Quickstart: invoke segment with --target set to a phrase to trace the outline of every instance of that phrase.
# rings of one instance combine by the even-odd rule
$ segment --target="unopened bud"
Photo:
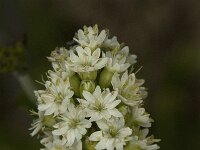
[[[114,73],[105,68],[104,69],[101,73],[100,75],[99,84],[101,88],[107,88],[111,86],[111,83],[112,77]]]
[[[80,78],[75,74],[69,78],[70,83],[70,87],[71,85],[73,92],[74,90],[74,94],[77,96],[80,96],[79,90],[80,82]]]
[[[79,73],[80,78],[83,80],[93,80],[94,81],[96,79],[97,75],[97,71],[93,71],[89,72],[83,72]]]
[[[128,106],[125,105],[121,105],[118,109],[123,115],[124,117],[128,112]]]
[[[54,118],[53,115],[48,115],[50,116],[44,116],[43,123],[44,125],[50,127],[54,127],[52,126],[56,123]]]
[[[90,80],[83,80],[80,85],[80,94],[81,92],[81,95],[84,90],[89,92],[92,93],[94,92],[96,85],[95,87],[95,82]]]

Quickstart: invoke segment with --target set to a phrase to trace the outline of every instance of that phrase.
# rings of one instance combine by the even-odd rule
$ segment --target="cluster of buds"
[[[44,81],[45,90],[34,91],[37,98],[38,110],[32,113],[38,117],[32,124],[32,136],[39,134],[40,142],[45,147],[40,150],[80,150],[84,149],[91,150],[124,150],[155,150],[160,148],[155,142],[160,141],[148,135],[148,129],[153,121],[143,107],[143,100],[148,94],[143,86],[144,80],[136,78],[133,68],[136,62],[136,55],[129,54],[129,47],[119,43],[115,36],[110,38],[107,30],[102,30],[100,33],[97,24],[93,27],[88,27],[84,26],[83,30],[79,29],[73,39],[77,43],[67,49],[63,47],[55,49],[48,58],[52,65],[53,69],[48,71],[47,76],[47,81]]]

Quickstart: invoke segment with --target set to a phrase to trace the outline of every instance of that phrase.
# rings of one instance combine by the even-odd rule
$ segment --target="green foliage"
[[[21,44],[23,43],[16,43],[16,45],[9,47],[0,47],[0,73],[4,73],[22,70],[24,70],[26,65],[25,64],[25,50],[23,45]]]

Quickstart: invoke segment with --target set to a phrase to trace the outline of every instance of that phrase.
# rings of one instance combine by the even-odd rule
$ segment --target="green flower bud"
[[[114,73],[105,68],[104,69],[101,73],[100,75],[99,84],[101,88],[107,88],[111,86],[111,83],[112,77]]]
[[[142,150],[139,146],[135,145],[134,146],[130,144],[124,148],[126,149],[124,150]]]
[[[124,117],[128,112],[128,106],[122,105],[117,109],[123,114]]]
[[[83,80],[93,80],[94,81],[96,79],[97,75],[97,71],[93,71],[89,72],[83,72],[79,73],[80,78]]]
[[[83,90],[87,91],[91,93],[93,93],[95,89],[96,86],[94,81],[88,80],[83,80],[80,85],[80,94],[82,94]]]
[[[73,92],[74,90],[74,94],[77,96],[80,96],[79,90],[80,82],[81,82],[79,77],[75,74],[69,78],[70,83],[70,87],[71,85]]]
[[[43,123],[44,125],[50,127],[54,127],[52,126],[56,123],[54,118],[53,115],[48,115],[50,116],[44,116]]]

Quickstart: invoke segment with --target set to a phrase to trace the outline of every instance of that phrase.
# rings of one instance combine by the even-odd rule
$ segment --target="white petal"
[[[87,40],[87,38],[86,38],[84,33],[83,30],[79,29],[78,32],[78,39],[85,40]]]
[[[79,132],[83,135],[85,135],[87,131],[86,129],[81,126],[77,126]]]
[[[94,141],[100,141],[100,140],[103,136],[102,135],[102,131],[99,131],[92,133],[89,138],[89,140]]]
[[[103,118],[108,119],[111,117],[110,112],[109,114],[108,110],[104,110],[100,112],[100,113]]]
[[[84,126],[85,128],[89,128],[93,125],[92,124],[89,120],[85,119],[81,121],[82,126]]]
[[[76,55],[75,55],[73,51],[70,51],[70,60],[73,62],[78,62],[79,61],[79,57]]]
[[[45,103],[52,102],[54,101],[54,97],[50,94],[43,94],[42,93],[41,98]]]
[[[43,111],[44,111],[53,105],[51,104],[53,103],[47,103],[45,104],[39,104],[38,106],[38,110]]]
[[[99,98],[101,95],[101,90],[100,86],[97,86],[94,92],[93,91],[93,95],[97,98]]]
[[[67,132],[67,136],[68,142],[67,143],[70,147],[74,142],[75,138],[75,134],[73,129],[71,129]]]
[[[105,98],[104,99],[105,102],[107,102],[107,104],[112,103],[114,101],[118,94],[118,93],[117,89],[116,91],[114,91],[111,93],[107,94]],[[108,92],[110,92],[109,90]]]
[[[120,113],[122,112],[120,112],[115,108],[114,109],[108,110],[111,115],[117,117],[121,117],[124,116]]]
[[[109,92],[104,98],[104,101],[108,103],[114,101],[114,99],[115,99],[117,95],[115,96],[112,95],[112,92],[111,94],[109,90],[108,92]]]
[[[97,112],[93,114],[89,120],[92,122],[94,121],[98,121],[98,120],[102,119],[102,116],[98,113]]]
[[[89,92],[87,91],[83,91],[83,93],[82,93],[84,98],[89,102],[92,103],[94,102],[96,98]]]
[[[108,60],[107,58],[100,58],[99,60],[94,66],[95,69],[101,69],[102,68],[107,64]]]
[[[100,120],[96,122],[99,128],[104,131],[108,131],[109,130],[109,126],[106,121],[107,120]]]
[[[52,114],[55,113],[56,113],[56,108],[57,110],[56,106],[57,108],[56,104],[54,104],[46,110],[44,114],[46,116],[47,114],[47,116]]]
[[[116,146],[116,150],[123,150],[123,143],[118,143]]]
[[[72,146],[71,150],[82,150],[82,144],[81,139],[80,142],[79,140],[77,144],[76,142],[76,144]]]
[[[132,129],[131,129],[128,127],[120,129],[119,134],[120,132],[120,137],[124,137],[128,136],[132,134]]]
[[[111,103],[111,104],[107,106],[108,109],[112,109],[116,107],[121,101],[122,100],[115,100],[115,101]]]
[[[99,44],[103,43],[103,41],[104,41],[106,37],[106,33],[105,30],[102,30],[98,37],[97,42]]]
[[[55,135],[64,135],[68,130],[69,129],[68,126],[66,126],[61,128],[60,128],[53,131],[51,132]]]
[[[112,82],[113,89],[115,89],[119,87],[121,83],[120,84],[119,74],[117,73],[115,73],[112,78],[111,84]]]
[[[100,52],[101,54],[100,49],[101,48],[97,48],[92,54],[92,56],[94,59],[98,59],[100,56]]]
[[[106,149],[106,144],[107,140],[105,139],[101,139],[101,141],[97,143],[98,144],[94,147],[98,150],[101,150]]]
[[[107,140],[106,145],[107,150],[114,150],[114,142],[113,144],[114,140],[115,139],[111,138]]]
[[[130,64],[128,63],[126,63],[120,66],[120,72],[124,72],[126,70],[130,67]]]
[[[85,47],[84,50],[84,51],[87,56],[91,56],[91,49],[89,47]]]
[[[76,139],[77,139],[77,141],[81,140],[82,136],[82,134],[78,131],[80,130],[76,129],[74,131]]]
[[[79,58],[83,56],[84,51],[82,47],[78,46],[76,49],[76,50],[78,54]]]
[[[33,131],[31,134],[31,136],[34,136],[35,135],[40,131],[41,127],[42,126],[38,125],[37,126]]]
[[[121,84],[124,85],[125,85],[126,81],[127,83],[128,77],[128,72],[126,70],[125,74],[124,72],[121,78]]]
[[[133,65],[134,64],[137,62],[137,56],[135,55],[129,55],[127,59],[127,62]]]

